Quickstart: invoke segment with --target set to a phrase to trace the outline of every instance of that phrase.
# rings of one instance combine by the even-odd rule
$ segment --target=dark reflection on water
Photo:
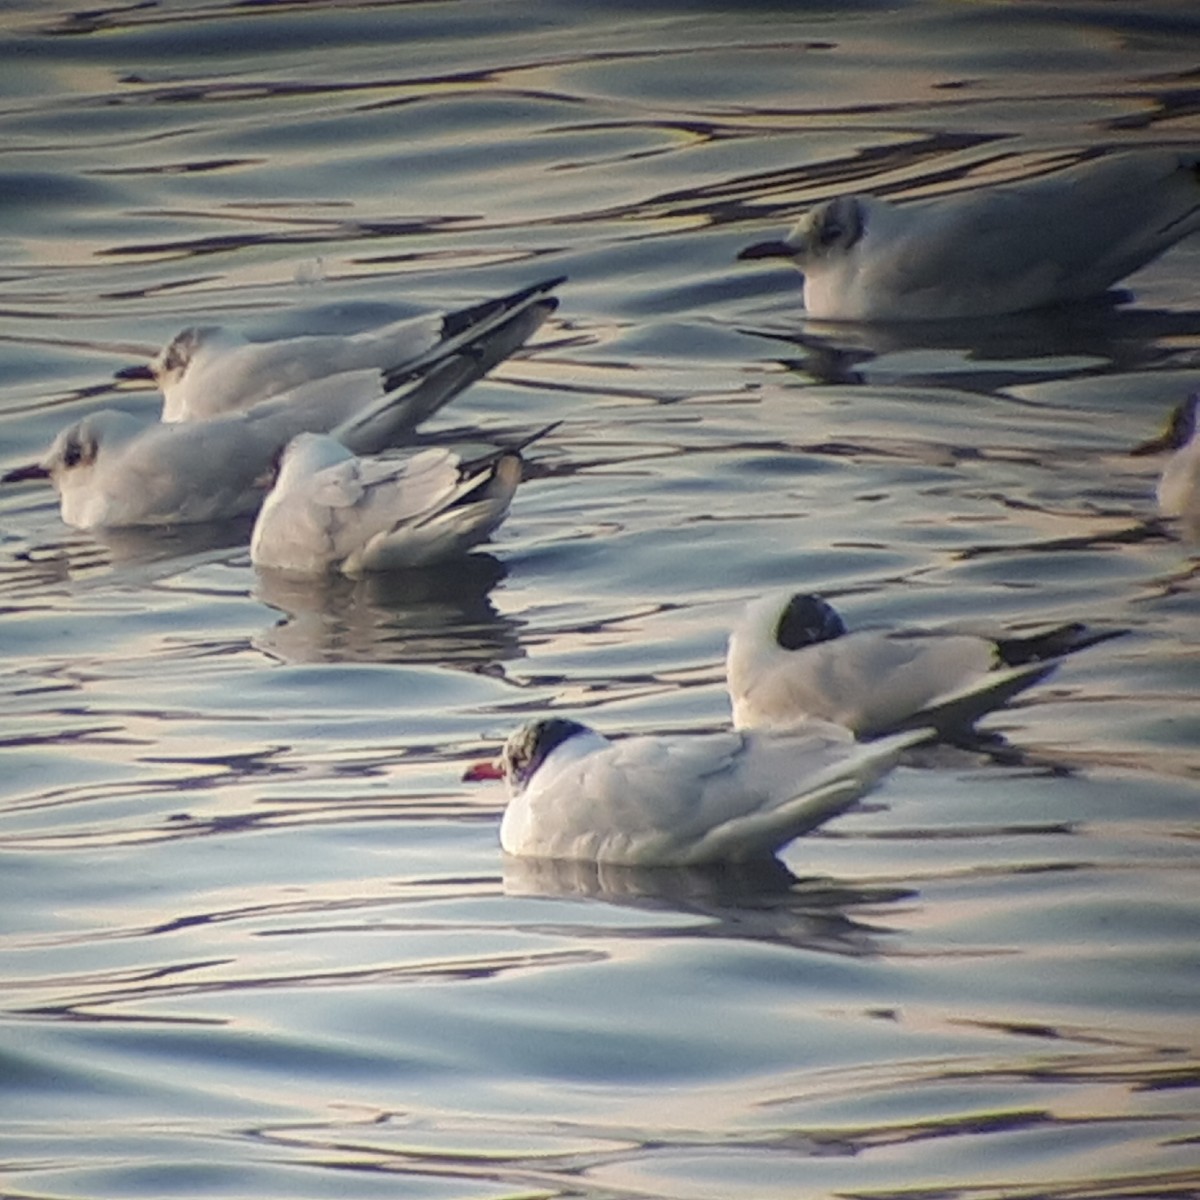
[[[499,615],[488,594],[505,578],[506,568],[493,554],[476,553],[437,567],[352,580],[336,575],[310,581],[261,570],[255,590],[256,597],[285,614],[275,625],[254,638],[256,647],[284,662],[426,662],[478,670],[521,655],[520,621]]]
[[[908,896],[903,889],[843,887],[833,882],[800,881],[780,862],[701,869],[662,869],[621,867],[611,864],[521,859],[505,856],[503,881],[506,893],[515,896],[588,899],[629,906],[650,914],[656,911],[704,918],[704,925],[679,928],[674,920],[664,926],[640,925],[628,932],[629,937],[658,939],[677,936],[759,940],[836,955],[866,956],[879,953],[884,928],[852,918],[848,910],[870,906],[875,910]]]

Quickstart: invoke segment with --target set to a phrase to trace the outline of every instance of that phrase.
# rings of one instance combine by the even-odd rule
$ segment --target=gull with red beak
[[[860,745],[843,729],[815,721],[785,737],[735,732],[664,737],[643,736],[614,741],[573,720],[550,718],[532,721],[509,737],[497,762],[477,764],[465,773],[468,780],[504,778],[510,798],[500,828],[501,846],[508,855],[642,866],[695,866],[768,860],[792,839],[811,832],[850,808],[888,772],[903,749],[928,737],[923,730]]]

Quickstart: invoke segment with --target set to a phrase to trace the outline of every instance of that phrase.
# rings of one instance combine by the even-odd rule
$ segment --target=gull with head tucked
[[[726,669],[735,728],[782,734],[815,718],[833,722],[864,738],[912,727],[931,727],[947,738],[968,735],[975,721],[1050,674],[1066,654],[1126,632],[1122,630],[1093,630],[1077,623],[1055,626],[1030,635],[990,637],[952,630],[868,628],[851,632],[833,606],[817,595],[781,591],[749,603],[736,624],[728,642]]]
[[[784,240],[753,245],[740,252],[741,259],[785,257],[804,273],[804,305],[809,317],[834,321],[880,322],[968,318],[1002,314],[1095,297],[1200,228],[1200,155],[1168,148],[1111,155],[1034,179],[899,205],[866,195],[842,195],[812,208]]]

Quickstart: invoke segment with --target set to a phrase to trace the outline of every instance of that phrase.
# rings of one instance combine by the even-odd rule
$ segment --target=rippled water
[[[0,494],[4,744],[0,833],[5,1196],[797,1197],[1180,1197],[1200,1194],[1197,1031],[1198,590],[1196,549],[1153,521],[1154,463],[1125,456],[1200,379],[1200,238],[1177,247],[1103,305],[961,326],[862,331],[805,325],[795,273],[733,259],[817,199],[852,188],[904,197],[976,186],[1108,147],[1200,142],[1199,20],[1187,5],[789,4],[178,3],[74,9],[66,3],[9,4],[0,16],[0,377],[5,466],[28,459],[70,418],[104,403],[154,413],[151,393],[110,391],[112,371],[190,322],[224,320],[258,335],[361,327],[395,315],[472,301],[565,270],[562,308],[537,349],[457,400],[435,429],[521,430],[559,418],[495,543],[463,567],[359,584],[288,585],[253,574],[242,528],[99,537],[65,530],[46,491],[24,486]],[[728,720],[720,663],[727,624],[744,599],[783,582],[825,591],[854,619],[1090,620],[1130,626],[987,724],[1008,734],[1014,763],[953,759],[897,771],[863,809],[787,849],[790,880],[502,863],[495,837],[502,796],[458,777],[528,713],[560,708],[613,732],[718,729]]]

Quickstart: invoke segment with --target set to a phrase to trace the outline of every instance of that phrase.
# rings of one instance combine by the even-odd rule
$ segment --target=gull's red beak
[[[504,778],[504,771],[498,762],[494,760],[488,760],[473,764],[464,771],[463,780],[473,782],[495,780],[500,780]]]

